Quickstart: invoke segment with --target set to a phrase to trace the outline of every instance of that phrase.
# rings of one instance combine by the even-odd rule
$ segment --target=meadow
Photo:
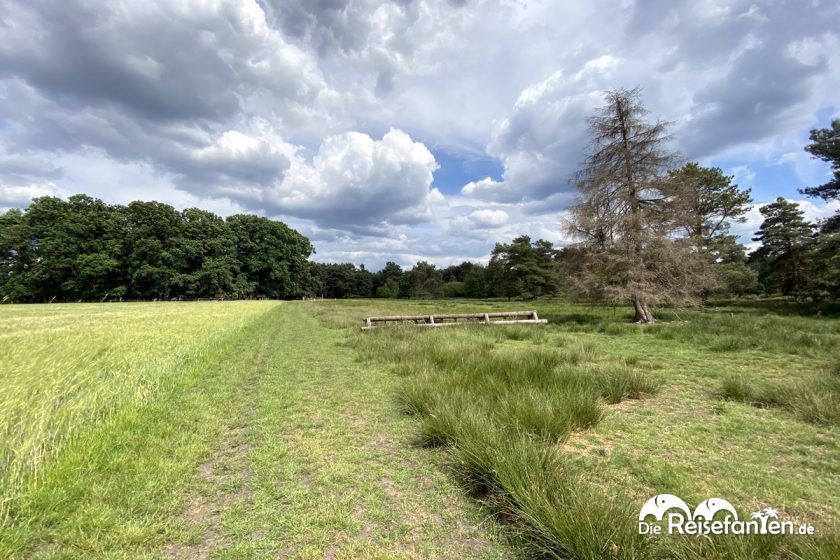
[[[28,484],[37,484],[39,468],[59,453],[67,442],[86,429],[95,428],[114,411],[149,399],[169,376],[176,374],[181,366],[207,352],[221,339],[242,327],[248,320],[275,305],[269,302],[208,303],[182,304],[151,303],[108,305],[84,304],[80,305],[0,306],[0,363],[2,367],[0,390],[0,524],[8,515],[10,509]]]
[[[659,324],[631,325],[627,309],[556,302],[346,300],[314,302],[237,302],[0,306],[0,488],[4,499],[0,528],[0,558],[440,558],[817,559],[837,556],[840,513],[840,319],[793,307],[740,303],[693,311],[659,310]],[[742,518],[761,508],[775,507],[782,518],[814,524],[817,537],[652,537],[638,535],[636,519],[642,503],[659,492],[675,494],[693,506],[709,497],[722,497],[735,504]],[[436,313],[534,307],[549,325],[358,329],[365,315]]]
[[[402,381],[394,397],[405,413],[419,418],[415,444],[437,447],[460,484],[509,527],[520,547],[542,558],[832,558],[836,553],[840,506],[836,489],[840,480],[840,321],[757,307],[735,306],[700,311],[660,312],[662,321],[651,326],[630,325],[628,309],[539,302],[532,304],[551,323],[544,328],[530,326],[384,329],[348,334],[350,342],[366,359],[390,364]],[[722,497],[735,504],[743,518],[764,507],[775,507],[785,518],[814,523],[821,538],[654,538],[638,535],[636,517],[643,501],[659,493],[675,494],[693,505],[709,497]],[[513,304],[499,302],[417,303],[321,303],[320,316],[337,327],[351,329],[359,316],[508,308]]]

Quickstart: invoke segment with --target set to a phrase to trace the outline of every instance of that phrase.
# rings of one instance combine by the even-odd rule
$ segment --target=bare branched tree
[[[606,104],[588,121],[591,143],[582,168],[574,178],[581,193],[572,209],[566,228],[587,250],[588,259],[580,278],[588,293],[615,300],[631,301],[635,309],[634,321],[646,323],[655,322],[650,306],[657,303],[686,304],[694,301],[708,283],[704,263],[690,243],[678,236],[680,225],[686,222],[680,213],[685,206],[679,197],[689,195],[670,179],[668,173],[679,163],[678,156],[667,148],[670,138],[667,133],[668,123],[662,121],[648,122],[638,89],[606,91]]]

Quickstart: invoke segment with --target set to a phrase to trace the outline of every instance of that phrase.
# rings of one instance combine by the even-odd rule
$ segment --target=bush
[[[444,283],[442,287],[442,293],[443,297],[450,298],[466,297],[466,291],[465,286],[463,282],[455,281],[449,281],[451,282]]]

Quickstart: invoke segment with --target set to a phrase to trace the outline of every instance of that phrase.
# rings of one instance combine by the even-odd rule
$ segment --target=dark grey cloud
[[[13,184],[22,184],[55,180],[61,177],[61,169],[45,158],[23,154],[0,154],[0,183]]]
[[[229,86],[232,82],[232,69],[221,61],[218,54],[202,47],[194,34],[152,21],[138,21],[132,25],[116,25],[109,7],[101,7],[95,11],[89,7],[72,2],[35,2],[24,7],[20,4],[3,26],[0,47],[0,67],[4,76],[16,76],[73,108],[104,104],[118,107],[141,118],[161,121],[206,118],[216,119],[239,110],[239,98]]]
[[[239,114],[244,99],[256,91],[269,90],[279,104],[310,103],[323,86],[315,67],[303,52],[286,44],[262,27],[258,17],[244,10],[201,8],[183,9],[178,3],[96,4],[75,0],[56,2],[36,0],[6,3],[0,28],[0,77],[16,76],[70,109],[109,106],[151,122],[216,122]]]
[[[289,36],[314,46],[322,53],[336,51],[347,53],[358,52],[366,47],[368,37],[371,31],[371,16],[378,3],[346,0],[260,0],[260,4],[265,8],[271,20]]]
[[[219,133],[178,124],[159,124],[137,119],[112,107],[87,108],[71,113],[66,108],[20,82],[12,82],[7,87],[7,103],[0,107],[0,118],[8,124],[5,131],[6,148],[21,153],[34,151],[70,153],[81,148],[100,148],[113,159],[128,162],[137,161],[147,163],[159,171],[170,174],[180,187],[200,195],[223,195],[231,185],[268,185],[282,177],[289,164],[284,145],[273,145],[270,140],[229,131]],[[26,161],[30,168],[38,165],[37,161],[8,155],[0,159],[0,174],[13,184],[21,183],[7,178]],[[37,175],[43,178],[53,178],[61,173],[56,166],[43,168]],[[38,115],[37,119],[31,119],[29,115]]]
[[[20,174],[20,154],[69,153],[92,148],[101,150],[116,161],[147,163],[158,172],[171,176],[174,185],[202,196],[227,196],[244,187],[259,188],[280,180],[289,165],[288,153],[295,150],[273,134],[255,129],[254,123],[270,123],[269,128],[278,129],[310,121],[320,96],[329,93],[314,57],[287,42],[267,24],[261,11],[247,3],[190,4],[178,2],[98,3],[70,0],[59,2],[37,1],[3,3],[0,27],[0,79],[3,85],[0,115],[4,125],[0,133],[0,179],[5,184],[20,187],[33,181],[35,173]],[[53,167],[52,179],[61,171]]]
[[[751,3],[736,1],[716,5],[684,0],[637,0],[633,5],[630,17],[624,29],[624,35],[628,41],[650,41],[659,45],[662,50],[653,54],[662,57],[657,66],[662,70],[669,70],[678,66],[697,67],[706,67],[712,64],[725,64],[726,59],[746,40],[749,33],[763,22],[760,16],[750,11]]]
[[[806,106],[815,93],[816,80],[832,72],[827,57],[828,53],[818,53],[810,60],[803,61],[796,57],[795,47],[798,42],[823,39],[840,29],[840,4],[829,2],[817,2],[804,11],[801,2],[744,3],[733,9],[734,16],[723,19],[718,27],[740,41],[739,48],[728,51],[730,62],[724,75],[699,86],[693,93],[690,122],[680,127],[681,145],[688,156],[695,158],[709,157],[730,147],[761,140],[791,129],[808,116]],[[728,45],[733,41],[719,41]]]
[[[812,79],[826,70],[825,60],[813,64],[804,64],[784,54],[782,45],[770,45],[749,49],[741,55],[725,76],[701,88],[694,96],[693,119],[682,126],[680,143],[685,153],[694,158],[707,157],[723,151],[728,147],[761,139],[790,128],[792,123],[802,118],[800,105],[810,97],[812,90]]]
[[[798,0],[757,2],[750,0],[737,0],[733,2],[703,3],[688,1],[638,0],[634,5],[625,30],[627,40],[638,38],[645,48],[658,44],[666,48],[652,54],[656,67],[680,87],[678,80],[695,78],[697,82],[687,87],[691,102],[679,111],[673,111],[666,115],[675,122],[680,145],[686,156],[693,158],[709,157],[730,147],[761,140],[788,130],[803,120],[803,110],[815,91],[815,79],[827,75],[832,71],[824,54],[808,62],[799,61],[790,51],[797,42],[810,39],[823,40],[840,29],[840,3],[817,0],[806,7]],[[669,106],[663,102],[657,109],[668,113]],[[660,92],[658,102],[667,98],[669,92]]]
[[[348,63],[370,75],[366,81],[380,98],[389,95],[397,88],[399,75],[413,73],[421,65],[415,63],[415,56],[446,33],[445,26],[448,18],[456,18],[471,0],[259,0],[272,23],[295,43],[317,51],[321,57],[334,60],[333,69],[338,74],[344,73]]]

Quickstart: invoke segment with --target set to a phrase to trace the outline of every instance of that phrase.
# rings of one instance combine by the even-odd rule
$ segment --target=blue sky
[[[457,195],[464,185],[472,181],[477,181],[489,177],[495,180],[501,180],[504,168],[500,160],[486,155],[467,153],[442,149],[431,149],[435,159],[440,167],[434,173],[434,184],[444,195]]]
[[[181,208],[196,206],[225,215],[248,211],[286,221],[314,240],[319,260],[363,263],[375,269],[389,259],[408,266],[421,259],[444,265],[466,259],[486,260],[494,243],[523,234],[567,244],[560,222],[576,192],[568,180],[584,156],[587,117],[601,105],[605,89],[640,87],[651,117],[671,121],[675,148],[687,159],[721,167],[752,191],[757,204],[735,230],[746,242],[762,220],[757,206],[780,195],[799,202],[811,221],[833,214],[837,205],[804,198],[797,189],[822,182],[829,169],[803,151],[810,130],[840,116],[840,3],[815,0],[805,9],[795,0],[598,0],[577,2],[488,0],[123,0],[119,2],[80,0],[8,0],[0,4],[0,208],[25,207],[35,196],[87,193],[113,203],[155,199]]]

